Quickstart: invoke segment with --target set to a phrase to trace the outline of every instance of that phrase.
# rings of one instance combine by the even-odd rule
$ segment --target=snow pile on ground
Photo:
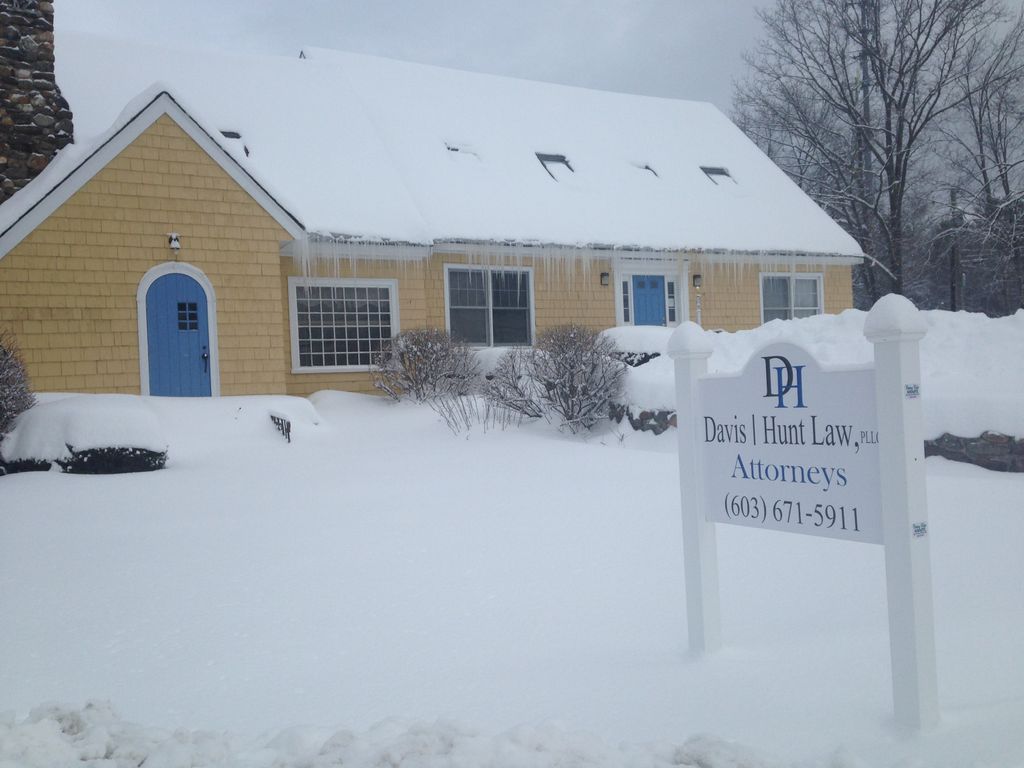
[[[70,448],[79,451],[97,448],[140,448],[158,452],[169,451],[171,456],[200,457],[209,450],[246,449],[262,442],[278,445],[284,439],[270,419],[271,414],[289,419],[294,437],[303,437],[318,426],[320,418],[309,399],[294,397],[232,397],[188,400],[128,395],[78,395],[44,394],[39,396],[39,403],[19,416],[13,429],[0,444],[0,456],[11,462],[28,459],[54,461],[70,458]],[[177,418],[184,410],[189,418]]]
[[[231,734],[181,729],[171,731],[139,725],[120,719],[108,702],[89,702],[82,709],[50,704],[36,708],[22,722],[0,720],[0,767],[37,768],[77,765],[111,768],[145,766],[149,768],[190,768],[194,766],[230,766],[234,768],[325,768],[336,765],[351,768],[435,768],[443,765],[449,768],[555,768],[563,765],[578,768],[656,768],[663,766],[734,768],[769,768],[772,764],[743,747],[705,736],[688,739],[684,744],[611,745],[592,733],[568,731],[555,725],[521,726],[499,734],[489,734],[457,722],[412,723],[395,720],[382,721],[364,732],[299,726],[249,742]],[[845,768],[838,761],[831,768]]]
[[[688,655],[675,441],[607,426],[586,438],[567,436],[544,422],[454,435],[428,406],[326,391],[311,398],[148,399],[172,450],[165,471],[104,477],[29,472],[0,478],[0,713],[0,764],[65,768],[88,754],[97,768],[210,765],[243,766],[393,765],[416,766],[653,765],[851,767],[1003,768],[1024,764],[1024,667],[1019,662],[1024,637],[1023,478],[929,458],[927,465],[942,726],[910,737],[893,729],[883,551],[874,546],[730,526],[717,527],[724,649],[705,658]],[[269,422],[269,410],[292,413],[294,442],[287,444]],[[25,716],[45,700],[73,702],[67,715],[47,709]],[[82,705],[93,698],[113,702],[125,719]],[[718,740],[750,745],[753,757]]]
[[[168,444],[157,415],[144,398],[126,395],[93,395],[56,398],[41,402],[19,416],[12,431],[0,442],[0,455],[7,461],[37,460],[52,461],[69,459],[72,452],[101,448],[139,448],[157,452],[167,451]]]
[[[1024,408],[1020,407],[1024,384],[1024,310],[1004,318],[989,318],[979,313],[936,311],[921,312],[929,329],[921,344],[922,398],[927,439],[948,432],[963,436],[974,436],[988,430],[1024,437]],[[870,364],[873,359],[873,348],[863,335],[866,312],[851,309],[837,315],[820,315],[797,320],[773,321],[752,330],[729,333],[707,333],[714,350],[708,361],[709,373],[738,372],[753,353],[770,343],[787,342],[803,347],[825,366]],[[637,411],[675,408],[674,363],[665,353],[672,328],[622,328],[605,331],[624,352],[658,352],[661,356],[628,372],[624,397],[626,404]]]

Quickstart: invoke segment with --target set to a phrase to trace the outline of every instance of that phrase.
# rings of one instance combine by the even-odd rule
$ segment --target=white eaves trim
[[[98,142],[82,161],[50,187],[36,193],[39,197],[0,234],[0,259],[9,252],[163,115],[167,115],[191,138],[294,239],[305,237],[305,230],[300,221],[288,211],[244,168],[165,90],[160,90],[140,109]],[[32,194],[32,184],[19,191],[11,200],[16,203],[18,194]]]

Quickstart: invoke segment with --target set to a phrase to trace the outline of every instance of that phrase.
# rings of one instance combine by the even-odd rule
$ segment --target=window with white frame
[[[398,332],[397,301],[397,282],[393,280],[302,278],[289,278],[290,307],[292,324],[293,369],[311,371],[369,366],[386,341]]]
[[[761,283],[762,322],[778,319],[789,319],[805,317],[822,313],[822,278],[820,274],[762,274]]]
[[[528,345],[532,343],[533,333],[532,309],[533,305],[532,278],[530,269],[457,266],[446,266],[446,302],[448,314],[448,328],[453,339],[476,345],[500,346],[509,345]]]

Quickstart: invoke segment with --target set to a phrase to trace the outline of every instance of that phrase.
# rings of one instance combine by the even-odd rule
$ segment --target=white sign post
[[[711,348],[704,331],[691,322],[680,325],[671,338],[668,353],[675,360],[680,476],[690,650],[701,653],[721,646],[715,523],[728,523],[884,545],[896,721],[918,729],[936,723],[938,716],[921,411],[918,342],[925,332],[924,322],[908,299],[892,295],[881,299],[868,315],[864,334],[875,344],[875,366],[824,371],[809,353],[796,346],[776,343],[757,352],[737,376],[707,376]]]

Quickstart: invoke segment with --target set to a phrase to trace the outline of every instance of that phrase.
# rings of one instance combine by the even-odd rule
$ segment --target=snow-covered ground
[[[453,435],[430,408],[341,393],[319,393],[311,401],[253,398],[128,400],[153,414],[170,449],[167,470],[139,475],[99,476],[29,473],[0,478],[0,713],[0,766],[160,766],[624,766],[697,765],[705,767],[1024,766],[1024,557],[1024,478],[929,458],[928,474],[942,724],[923,735],[900,732],[892,723],[883,555],[878,546],[719,526],[724,650],[702,659],[687,653],[674,433],[658,437],[612,429],[582,439],[560,434],[547,424]],[[1001,363],[1008,353],[981,327],[971,353]],[[273,409],[293,416],[293,443],[286,444],[266,416]],[[1012,406],[1024,408],[1024,386]]]

